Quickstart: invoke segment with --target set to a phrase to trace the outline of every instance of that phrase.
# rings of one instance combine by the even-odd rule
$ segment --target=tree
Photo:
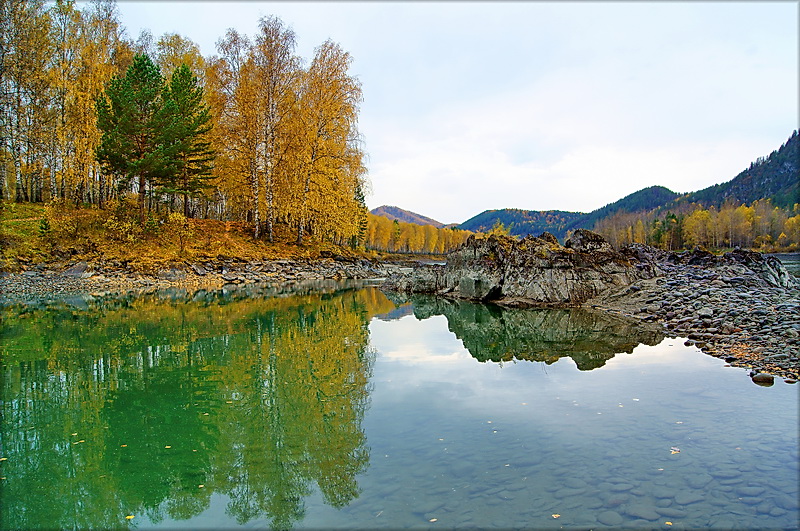
[[[175,171],[173,146],[166,143],[164,137],[172,109],[165,112],[161,96],[163,81],[159,69],[147,55],[137,54],[123,77],[115,76],[106,87],[105,94],[99,97],[96,104],[98,126],[102,132],[101,141],[96,153],[97,159],[107,170],[122,175],[124,185],[135,179],[139,196],[140,221],[144,223],[146,188],[155,182]]]
[[[170,82],[165,88],[163,98],[164,102],[164,112],[169,114],[167,121],[166,141],[171,145],[169,152],[175,158],[174,165],[175,171],[162,177],[160,181],[168,193],[176,193],[184,196],[184,217],[190,217],[189,199],[198,195],[212,186],[208,183],[212,176],[211,172],[214,153],[207,135],[212,127],[209,107],[204,101],[204,92],[197,78],[184,63],[173,72]]]

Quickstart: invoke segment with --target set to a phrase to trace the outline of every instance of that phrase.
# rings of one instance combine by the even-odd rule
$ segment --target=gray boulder
[[[405,292],[422,293],[437,293],[470,300],[497,301],[508,305],[529,306],[577,306],[607,289],[628,285],[642,278],[652,278],[655,269],[637,267],[628,257],[617,252],[600,235],[587,230],[578,229],[563,247],[547,233],[538,238],[530,236],[517,240],[508,237],[492,235],[485,238],[470,237],[462,246],[448,255],[446,266],[418,267],[409,275],[389,279],[387,288]]]

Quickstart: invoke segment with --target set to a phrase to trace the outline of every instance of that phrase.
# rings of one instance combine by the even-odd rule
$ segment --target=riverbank
[[[732,366],[748,368],[755,382],[770,386],[774,377],[780,377],[790,383],[796,382],[800,373],[800,295],[797,282],[793,277],[778,279],[768,273],[755,253],[733,253],[720,257],[701,252],[688,252],[681,255],[665,253],[655,259],[661,272],[657,277],[637,281],[621,289],[608,291],[589,301],[586,306],[651,322],[660,322],[670,336],[687,338],[686,344],[695,346],[710,355],[723,359]]]
[[[750,368],[755,380],[768,385],[777,376],[791,383],[800,377],[800,292],[795,285],[782,286],[773,278],[758,272],[758,268],[743,261],[723,260],[708,253],[686,253],[681,255],[665,254],[640,258],[658,265],[657,276],[638,280],[622,288],[606,291],[584,303],[586,307],[662,325],[669,336],[687,338],[686,344],[695,346],[710,355],[724,359],[732,366]],[[113,264],[79,262],[41,264],[20,273],[0,273],[0,303],[5,304],[40,298],[153,291],[158,289],[181,288],[190,290],[217,289],[230,285],[265,283],[282,284],[310,280],[379,279],[398,274],[410,274],[412,264],[382,263],[360,259],[338,257],[324,259],[259,261],[229,260],[174,264],[149,274],[123,268]]]
[[[328,259],[302,260],[247,261],[234,259],[173,264],[149,274],[112,264],[80,262],[41,264],[19,273],[0,273],[0,303],[5,304],[37,298],[88,294],[92,295],[146,291],[169,288],[200,289],[216,289],[229,285],[264,283],[284,283],[302,281],[382,278],[386,273],[382,265],[367,260],[337,257]]]

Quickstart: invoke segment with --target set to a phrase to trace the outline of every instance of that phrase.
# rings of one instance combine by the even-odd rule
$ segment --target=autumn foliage
[[[136,42],[126,37],[114,1],[100,0],[80,9],[72,1],[4,0],[0,14],[2,28],[2,143],[0,147],[0,200],[18,202],[49,202],[54,200],[106,209],[129,196],[136,197],[140,231],[153,215],[165,221],[171,212],[181,211],[185,217],[245,223],[254,237],[272,242],[281,233],[300,244],[309,239],[360,246],[366,230],[366,171],[358,124],[361,86],[349,72],[352,57],[331,40],[320,45],[309,62],[295,54],[295,34],[276,17],[261,18],[256,36],[250,37],[230,29],[218,42],[218,55],[203,58],[194,42],[172,33],[155,40],[145,31]]]

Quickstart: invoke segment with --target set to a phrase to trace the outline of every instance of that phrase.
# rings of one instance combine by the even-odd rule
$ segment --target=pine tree
[[[139,197],[140,222],[144,221],[146,187],[175,172],[175,143],[168,142],[164,135],[170,132],[169,121],[175,110],[165,109],[161,97],[163,82],[159,69],[147,55],[137,54],[124,76],[112,78],[105,91],[97,100],[96,107],[99,128],[102,132],[101,142],[96,152],[97,159],[107,170],[121,175],[123,187],[136,178]]]
[[[175,160],[168,166],[175,170],[159,180],[166,193],[176,193],[184,196],[184,216],[189,217],[189,197],[196,197],[209,188],[214,153],[207,135],[212,128],[210,109],[204,101],[204,92],[197,79],[187,65],[183,64],[174,71],[163,95],[165,113],[169,124],[164,132],[166,136],[165,140],[170,147],[169,153]]]

